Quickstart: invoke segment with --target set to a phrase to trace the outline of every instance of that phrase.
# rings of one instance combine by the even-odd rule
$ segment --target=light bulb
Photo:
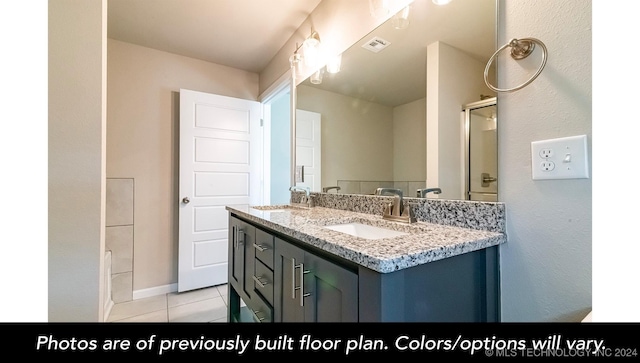
[[[326,65],[326,69],[328,73],[337,73],[340,71],[342,54],[338,54],[338,55],[331,57],[328,61]]]
[[[451,0],[432,0],[434,4],[439,5],[445,5],[451,2]]]
[[[306,67],[312,69],[317,67],[318,63],[319,54],[319,50],[317,46],[305,46],[304,49],[304,53],[303,60]]]

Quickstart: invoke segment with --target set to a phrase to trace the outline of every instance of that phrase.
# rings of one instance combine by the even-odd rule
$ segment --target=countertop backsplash
[[[414,211],[417,221],[494,232],[506,233],[506,221],[505,204],[501,202],[491,202],[456,200],[432,199],[425,198],[403,197],[403,203],[410,203]],[[362,213],[378,215],[382,215],[386,205],[393,202],[393,196],[362,195],[327,193],[312,193],[316,206]],[[298,203],[304,194],[303,192],[293,191],[291,195],[291,202]]]

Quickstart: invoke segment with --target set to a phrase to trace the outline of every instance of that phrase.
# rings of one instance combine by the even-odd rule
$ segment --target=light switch
[[[532,180],[557,179],[574,179],[589,178],[588,168],[587,135],[579,135],[568,137],[536,141],[531,143],[532,175]]]

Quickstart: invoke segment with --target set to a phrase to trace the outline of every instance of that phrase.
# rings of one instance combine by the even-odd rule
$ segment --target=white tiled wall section
[[[106,249],[111,251],[112,255],[112,299],[114,303],[118,303],[132,300],[133,280],[133,267],[134,217],[134,180],[130,178],[107,178],[106,215]]]
[[[107,178],[106,187],[106,226],[133,225],[134,195],[134,179],[121,179]]]
[[[374,194],[375,190],[380,187],[401,189],[404,195],[410,197],[415,197],[417,189],[425,188],[425,181],[371,181],[349,180],[338,180],[337,185],[341,187],[339,193],[346,194],[367,194],[369,195]]]

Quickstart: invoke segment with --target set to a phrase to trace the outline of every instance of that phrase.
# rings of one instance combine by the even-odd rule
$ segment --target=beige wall
[[[427,152],[427,187],[438,187],[442,189],[442,193],[434,196],[444,199],[465,199],[464,167],[464,148],[463,123],[461,117],[462,106],[472,102],[480,101],[480,95],[494,94],[486,87],[483,76],[485,65],[462,51],[442,42],[437,42],[427,46],[427,124],[426,128]]]
[[[592,179],[554,180],[531,180],[531,141],[585,134],[588,138],[589,167],[592,159],[592,2],[588,0],[500,0],[498,42],[501,46],[515,36],[535,37],[543,41],[549,52],[548,62],[539,77],[525,88],[512,93],[501,93],[498,97],[498,172],[500,179],[498,190],[499,201],[506,202],[508,243],[501,248],[501,270],[502,316],[505,321],[579,321],[591,310],[592,302]],[[507,59],[498,64],[498,85],[503,88],[515,86],[538,68],[541,54],[539,50],[522,63]]]
[[[179,92],[181,88],[253,100],[258,99],[258,75],[236,69],[109,39],[108,44],[108,107],[107,130],[107,178],[134,178],[135,184],[133,289],[135,299],[137,291],[150,288],[168,289],[168,285],[177,283],[177,212],[175,208],[177,199],[178,147],[177,133],[179,122],[177,105]]]
[[[336,185],[338,180],[393,180],[393,108],[302,85],[297,88],[297,108],[320,113],[322,125],[321,137],[322,143],[322,186]]]
[[[48,130],[48,213],[48,322],[103,322],[103,261],[105,238],[105,166],[106,80],[106,26],[107,0],[57,0],[48,3],[48,31],[49,35],[48,84],[49,119]]]
[[[424,98],[393,108],[393,171],[394,180],[411,181],[426,181],[426,98]]]

